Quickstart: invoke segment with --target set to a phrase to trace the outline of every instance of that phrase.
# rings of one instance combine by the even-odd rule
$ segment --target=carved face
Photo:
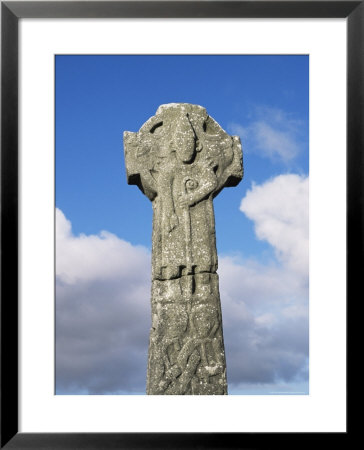
[[[191,163],[195,155],[196,149],[196,138],[195,133],[187,115],[181,115],[174,123],[172,129],[173,130],[172,145],[173,148],[176,152],[177,158],[184,163]]]

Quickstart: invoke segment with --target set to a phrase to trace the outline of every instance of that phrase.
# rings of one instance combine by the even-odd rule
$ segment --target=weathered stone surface
[[[208,395],[227,394],[226,370],[217,269],[214,214],[212,200],[224,187],[238,185],[243,175],[241,143],[237,136],[229,136],[207,113],[202,106],[181,103],[161,105],[155,115],[148,120],[137,133],[124,132],[124,149],[128,183],[137,185],[153,203],[152,270],[152,325],[150,336],[147,381],[147,394]]]

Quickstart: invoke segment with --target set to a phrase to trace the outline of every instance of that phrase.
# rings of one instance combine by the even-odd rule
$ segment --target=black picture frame
[[[161,449],[167,448],[180,449],[190,448],[195,449],[259,448],[278,444],[282,447],[294,448],[297,444],[308,445],[313,438],[316,446],[328,443],[326,433],[99,433],[18,433],[18,181],[18,21],[22,18],[242,18],[347,18],[347,224],[347,301],[361,298],[361,279],[364,272],[363,255],[363,198],[364,95],[364,1],[254,1],[89,1],[51,1],[1,1],[1,61],[2,67],[1,86],[2,90],[1,107],[1,352],[1,448],[12,449],[140,449],[144,448]],[[346,433],[333,433],[336,443],[347,447],[350,429],[348,425]]]

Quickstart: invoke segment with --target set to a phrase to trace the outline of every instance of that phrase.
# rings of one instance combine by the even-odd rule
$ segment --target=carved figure
[[[207,113],[204,107],[182,103],[161,105],[155,115],[148,120],[137,133],[124,132],[125,159],[128,183],[137,185],[152,202],[153,208],[152,261],[152,328],[150,338],[147,385],[147,394],[227,394],[225,360],[222,333],[220,300],[218,288],[217,261],[213,199],[224,187],[237,185],[243,176],[241,143],[238,137],[228,135]]]

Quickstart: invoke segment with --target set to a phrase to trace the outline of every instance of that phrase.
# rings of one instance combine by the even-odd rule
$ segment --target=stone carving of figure
[[[207,113],[204,107],[182,103],[161,105],[157,111],[136,133],[124,132],[124,148],[128,183],[137,185],[152,202],[153,209],[152,262],[152,326],[150,335],[147,382],[147,393],[157,395],[219,395],[227,393],[226,370],[217,269],[218,263],[216,250],[213,199],[224,187],[238,184],[243,175],[241,146],[239,137],[228,135]]]
[[[181,104],[161,105],[157,112],[141,129],[138,133],[124,133],[125,157],[129,183],[136,184],[153,202],[154,217],[153,222],[153,246],[152,275],[153,279],[172,279],[187,274],[203,272],[216,272],[217,266],[214,214],[212,200],[224,186],[232,186],[238,183],[242,176],[241,147],[239,138],[230,136],[207,114],[205,109],[197,105]]]

